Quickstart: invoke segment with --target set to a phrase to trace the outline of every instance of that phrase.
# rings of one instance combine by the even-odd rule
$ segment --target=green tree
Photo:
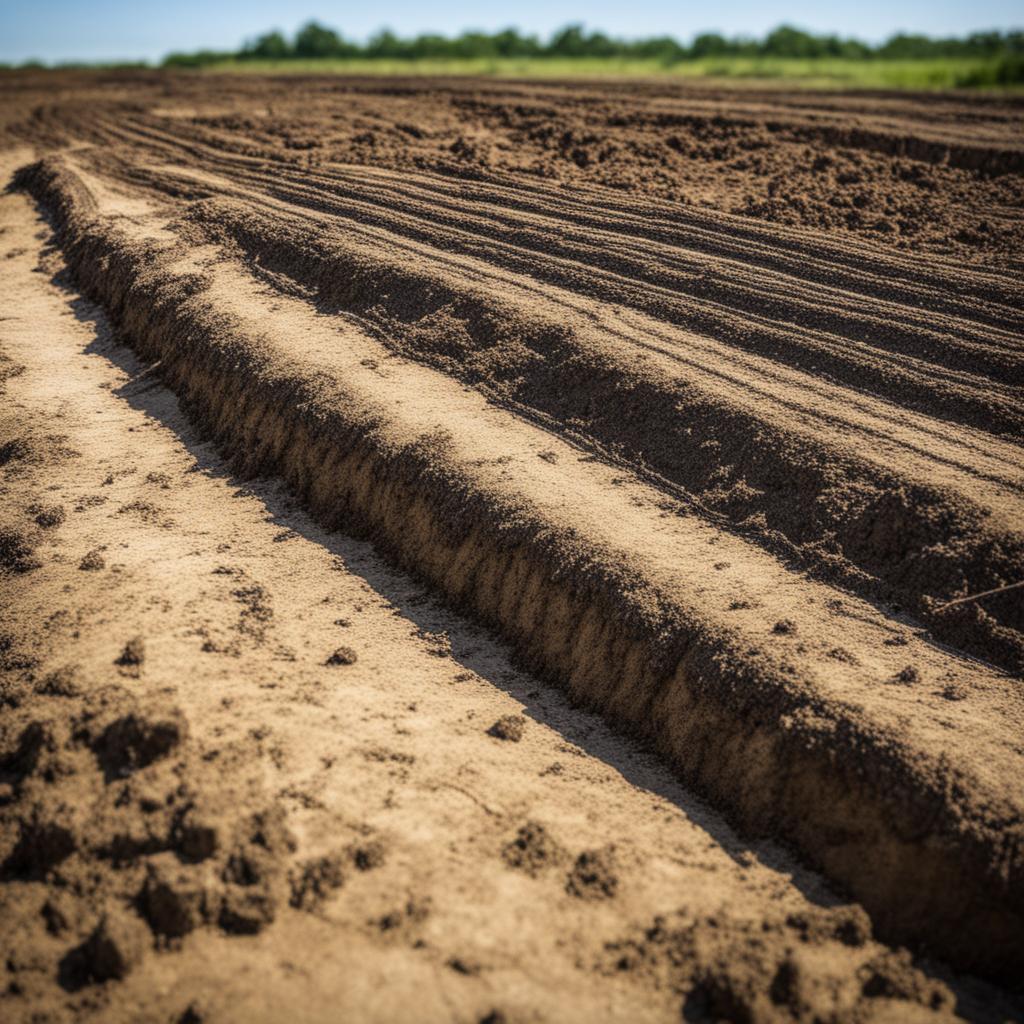
[[[688,50],[674,38],[666,36],[637,40],[630,45],[630,54],[641,59],[657,59],[667,63],[684,59],[688,54]]]
[[[763,53],[770,56],[792,58],[810,58],[825,55],[826,49],[822,40],[814,37],[803,31],[787,25],[782,25],[770,32],[761,47]]]
[[[878,56],[889,59],[916,59],[936,56],[936,47],[932,40],[925,36],[917,34],[898,33],[885,42],[876,52]]]
[[[478,32],[465,32],[454,41],[454,55],[461,58],[493,58],[499,54],[493,36]]]
[[[716,31],[699,34],[688,47],[669,36],[630,40],[616,39],[598,31],[588,33],[581,24],[567,24],[543,43],[511,26],[493,34],[468,30],[454,39],[430,32],[405,40],[384,28],[363,45],[347,41],[334,30],[310,20],[290,43],[280,31],[270,31],[246,43],[237,54],[208,51],[168,54],[164,66],[194,68],[234,59],[340,58],[431,59],[435,60],[552,57],[573,59],[626,57],[669,64],[688,59],[766,56],[802,60],[819,58],[860,59],[875,57],[897,60],[967,58],[986,65],[965,73],[964,84],[1011,84],[1018,81],[1024,54],[1024,31],[983,31],[960,38],[934,39],[920,34],[898,33],[878,47],[835,35],[815,35],[789,25],[780,25],[759,41],[749,37],[726,38]]]
[[[577,57],[584,56],[586,47],[582,24],[573,24],[565,27],[553,35],[546,48],[547,54],[563,57]]]
[[[294,49],[296,56],[307,58],[322,58],[342,55],[343,50],[343,42],[337,33],[330,29],[311,21],[301,28],[296,35]]]
[[[400,58],[405,55],[406,46],[391,30],[384,28],[377,33],[369,40],[364,53],[370,57],[389,58],[393,59]]]
[[[426,59],[443,60],[452,58],[453,44],[449,39],[437,34],[421,34],[408,44],[408,54],[413,59]]]
[[[496,50],[500,57],[524,57],[537,56],[541,51],[541,46],[535,36],[522,36],[515,28],[511,27],[498,32],[493,38]]]
[[[243,49],[241,56],[261,59],[274,60],[287,58],[293,55],[292,48],[281,32],[275,30],[256,38]]]
[[[697,36],[694,40],[690,50],[691,56],[695,58],[726,56],[729,52],[729,44],[723,36],[717,33],[704,33]]]

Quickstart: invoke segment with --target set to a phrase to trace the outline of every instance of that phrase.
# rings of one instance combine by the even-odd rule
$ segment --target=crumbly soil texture
[[[18,71],[0,76],[0,963],[0,1019],[15,1022],[443,1021],[500,1024],[552,1021],[1024,1021],[1024,511],[1024,102],[1016,98],[718,90],[709,86]]]

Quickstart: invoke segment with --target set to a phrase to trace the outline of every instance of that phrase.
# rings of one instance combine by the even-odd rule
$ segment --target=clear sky
[[[234,49],[247,38],[274,27],[290,32],[312,17],[357,40],[385,25],[404,35],[433,30],[450,35],[467,28],[494,30],[511,25],[543,36],[569,22],[579,22],[623,38],[666,33],[685,40],[702,30],[759,35],[784,21],[812,31],[830,31],[878,42],[898,29],[935,35],[960,34],[977,29],[1020,27],[1024,22],[1022,0],[871,0],[831,5],[809,0],[779,0],[775,4],[748,0],[717,0],[713,3],[688,4],[661,0],[591,0],[586,4],[569,0],[528,0],[483,4],[466,0],[390,0],[384,3],[291,3],[271,0],[0,0],[0,61],[15,62],[34,57],[48,61],[159,58],[170,50]]]

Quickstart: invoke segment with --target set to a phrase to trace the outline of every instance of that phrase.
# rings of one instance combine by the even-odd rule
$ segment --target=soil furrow
[[[0,78],[0,171],[18,182],[0,201],[0,605],[0,947],[0,1015],[15,1020],[278,1020],[300,1006],[310,1019],[510,1021],[722,1019],[863,1024],[882,1019],[1018,1020],[1024,945],[1024,230],[1023,101],[1011,96],[810,93],[690,82],[527,82],[24,70]]]
[[[767,386],[773,372],[757,365],[745,370],[725,353],[699,355],[703,341],[695,336],[658,345],[661,326],[581,312],[579,295],[538,318],[537,307],[552,297],[531,292],[528,306],[509,296],[510,279],[488,279],[460,292],[452,276],[439,276],[435,254],[395,257],[400,241],[332,244],[321,231],[252,215],[248,206],[203,200],[188,215],[216,239],[241,245],[260,265],[300,281],[328,308],[368,316],[398,348],[592,435],[602,446],[619,446],[739,523],[764,513],[765,542],[773,543],[778,530],[824,571],[862,588],[868,581],[843,571],[842,562],[882,582],[881,594],[927,614],[928,600],[1010,582],[1021,557],[1021,541],[1013,524],[1019,513],[1021,478],[1019,451],[982,435],[953,437],[939,424],[923,421],[911,435],[907,413],[823,392],[820,380],[804,377]],[[946,613],[930,620],[939,633],[1019,672],[1021,605],[1012,596],[958,620]],[[871,497],[881,476],[893,473],[894,457],[903,470],[882,493],[902,492],[900,536],[879,535],[873,525],[882,513]],[[642,372],[625,353],[628,345],[647,353]],[[934,543],[959,520],[956,545]],[[779,479],[799,480],[795,488],[779,490]],[[981,503],[978,482],[992,483]],[[671,359],[661,370],[653,357]],[[380,302],[388,294],[402,297],[396,302]],[[820,392],[800,395],[803,386]]]
[[[147,177],[175,193],[195,182],[194,195],[209,187],[209,195],[252,196],[234,182],[246,181],[261,193],[307,209],[321,226],[326,215],[339,222],[354,221],[482,259],[603,300],[627,305],[670,322],[799,366],[814,358],[818,369],[836,379],[920,402],[920,407],[1019,434],[1021,418],[1015,385],[1024,382],[1024,364],[1015,335],[990,329],[982,336],[962,321],[895,306],[873,296],[861,298],[829,291],[804,292],[796,282],[765,281],[676,249],[660,251],[649,245],[632,253],[619,237],[592,231],[585,237],[567,235],[550,219],[547,229],[517,222],[496,226],[493,214],[481,218],[455,205],[439,230],[437,205],[410,208],[416,190],[407,184],[393,190],[356,190],[334,183],[330,189],[304,178],[289,187],[260,173],[232,170],[231,179],[220,180],[184,168],[162,167]],[[867,309],[869,301],[874,315],[858,316],[857,306]],[[997,413],[991,399],[996,396],[1006,412]],[[136,181],[147,176],[146,169],[132,173]],[[331,203],[324,193],[343,197]]]
[[[347,213],[349,201],[385,189],[386,201],[374,200],[378,217],[408,211],[410,202],[424,195],[427,201],[414,207],[417,215],[437,220],[445,208],[453,211],[448,224],[472,223],[475,232],[507,239],[507,231],[497,232],[491,225],[500,222],[508,229],[533,230],[545,222],[560,229],[543,235],[538,249],[568,252],[579,260],[595,237],[610,237],[616,245],[603,256],[612,261],[624,247],[623,229],[633,228],[644,244],[634,248],[647,255],[646,272],[654,272],[649,256],[658,255],[658,265],[680,259],[692,269],[695,259],[722,258],[729,278],[741,284],[745,273],[778,301],[797,298],[809,283],[822,286],[807,293],[810,300],[827,297],[830,315],[842,315],[860,293],[876,316],[893,293],[894,258],[875,258],[877,270],[873,277],[844,279],[839,272],[843,250],[835,241],[821,237],[800,239],[800,260],[784,264],[786,274],[775,286],[766,271],[781,260],[778,232],[756,239],[743,232],[741,246],[729,247],[724,243],[730,228],[706,213],[703,224],[679,222],[659,233],[657,220],[648,215],[637,217],[635,203],[617,233],[609,236],[612,212],[603,201],[600,218],[589,214],[586,207],[551,192],[541,192],[534,204],[525,204],[523,187],[496,192],[494,186],[467,182],[455,197],[443,179],[421,174],[394,179],[358,167],[293,171],[283,168],[268,176],[260,160],[211,145],[193,146],[194,137],[179,126],[149,122],[143,130],[137,118],[128,125],[109,125],[111,136],[121,141],[142,141],[147,148],[155,145],[170,162],[181,149],[203,158],[204,167],[221,166],[230,178],[279,189],[286,180],[323,212]],[[1011,304],[1002,311],[1001,325],[980,335],[970,321],[985,309],[977,300],[985,286],[982,274],[971,283],[970,301],[950,306],[948,290],[963,287],[963,269],[956,275],[948,275],[927,289],[893,296],[892,311],[915,323],[926,339],[943,326],[943,314],[954,314],[947,330],[965,342],[992,344],[1019,355],[1022,292],[1019,287],[1005,293]],[[577,222],[587,231],[570,237],[573,245],[562,245],[566,226]],[[822,261],[822,273],[815,274],[809,260],[816,256]],[[332,193],[342,196],[346,202],[332,207],[327,200]],[[687,261],[687,237],[681,230],[693,235],[692,254]],[[798,307],[805,316],[816,307],[810,302]],[[889,331],[901,329],[886,316]],[[916,335],[896,335],[905,344]],[[473,207],[481,209],[484,216],[473,218]],[[913,266],[919,276],[927,269],[918,264]],[[893,343],[889,351],[900,352],[903,346]],[[124,171],[137,174],[139,169],[127,167]],[[878,322],[870,314],[866,323]]]
[[[885,647],[895,625],[873,609],[810,582],[799,583],[760,550],[685,516],[665,516],[657,496],[559,448],[560,441],[519,425],[423,368],[390,360],[378,341],[305,311],[302,301],[275,297],[276,314],[255,286],[210,251],[167,240],[166,228],[112,227],[94,218],[95,202],[68,169],[49,162],[22,178],[58,212],[72,268],[89,292],[105,301],[127,335],[161,370],[244,472],[278,471],[326,521],[360,529],[401,562],[508,636],[534,668],[555,678],[617,722],[650,737],[694,783],[728,805],[745,828],[778,830],[864,901],[885,931],[927,942],[957,962],[1018,967],[1022,867],[1018,833],[1023,798],[988,788],[1017,758],[1013,684],[905,633],[900,647]],[[912,719],[901,710],[912,692],[893,682],[910,661],[916,678],[953,678],[970,686],[977,717],[961,726],[963,745],[932,760],[949,706],[940,693],[914,690]],[[711,542],[729,571],[695,585],[689,575]],[[838,617],[844,624],[849,658],[828,659],[825,650]],[[886,847],[886,870],[863,871],[867,847]],[[914,899],[909,879],[931,878],[926,902]],[[800,605],[800,621],[779,626],[781,609]],[[964,927],[967,900],[978,930]],[[857,697],[871,692],[870,710]]]
[[[3,302],[19,312],[0,321],[0,435],[7,460],[0,468],[5,522],[23,521],[30,495],[46,496],[50,524],[33,540],[36,568],[0,576],[6,632],[0,675],[3,802],[0,806],[1,1014],[6,1022],[185,1020],[275,1022],[288,1019],[379,1022],[549,1016],[568,1021],[674,1021],[726,996],[750,1014],[841,1013],[857,1021],[884,1012],[926,1010],[930,1020],[1000,1020],[1015,1015],[1002,993],[877,942],[866,914],[769,842],[745,842],[636,743],[621,739],[544,683],[515,669],[494,639],[446,610],[357,541],[318,529],[280,488],[263,481],[244,487],[198,436],[152,371],[115,340],[101,311],[70,287],[49,233],[25,196],[0,196]],[[323,665],[342,637],[348,654]],[[122,656],[125,637],[132,637],[133,665]]]

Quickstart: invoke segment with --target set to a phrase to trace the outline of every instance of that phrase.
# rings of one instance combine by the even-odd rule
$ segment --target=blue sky
[[[960,34],[976,29],[1017,27],[1024,23],[1024,9],[1019,0],[978,0],[972,3],[943,0],[866,0],[834,6],[808,0],[782,0],[775,4],[746,0],[717,0],[712,4],[669,3],[665,0],[593,0],[586,4],[561,0],[521,0],[483,5],[465,0],[437,0],[433,3],[399,0],[378,4],[307,3],[295,4],[265,0],[170,0],[155,4],[138,0],[0,0],[0,61],[81,59],[85,60],[157,58],[171,50],[206,48],[233,49],[247,38],[275,26],[289,32],[312,17],[360,40],[384,25],[406,35],[429,30],[450,34],[469,28],[492,30],[511,25],[542,35],[575,20],[623,37],[668,33],[685,40],[703,29],[758,35],[784,21],[815,31],[835,31],[875,42],[900,29],[935,35]]]

